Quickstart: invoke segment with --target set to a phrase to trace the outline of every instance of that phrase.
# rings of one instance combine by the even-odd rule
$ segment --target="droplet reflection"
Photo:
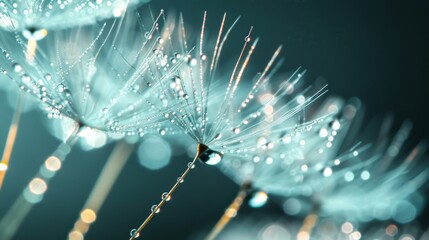
[[[209,149],[207,149],[199,158],[202,162],[208,165],[215,165],[219,163],[222,159],[222,154],[216,151]]]

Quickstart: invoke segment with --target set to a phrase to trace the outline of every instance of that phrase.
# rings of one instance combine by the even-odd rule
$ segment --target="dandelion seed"
[[[252,27],[246,37],[241,50],[238,54],[236,62],[230,70],[225,68],[220,60],[221,54],[228,44],[227,40],[238,20],[234,21],[229,29],[225,30],[226,15],[223,17],[215,44],[211,46],[205,38],[206,24],[206,14],[204,14],[200,35],[195,47],[189,47],[193,41],[186,38],[184,25],[182,16],[179,22],[179,34],[180,44],[176,49],[184,49],[188,63],[177,69],[176,74],[181,80],[180,91],[170,87],[168,89],[167,99],[177,102],[174,107],[176,111],[169,115],[169,119],[173,121],[175,125],[198,144],[197,154],[191,163],[192,167],[198,159],[207,164],[214,165],[221,163],[226,156],[234,157],[239,156],[244,152],[248,153],[261,148],[272,148],[275,143],[280,141],[281,137],[278,133],[295,131],[297,123],[297,114],[304,108],[323,94],[327,90],[323,88],[308,96],[300,104],[295,99],[285,106],[280,100],[287,95],[284,83],[279,89],[273,92],[262,105],[258,100],[260,95],[265,93],[264,89],[269,88],[269,81],[273,76],[280,66],[282,61],[277,59],[280,53],[281,47],[276,50],[261,73],[251,76],[247,66],[259,40],[257,38],[252,42],[251,37]],[[275,133],[267,146],[259,146],[255,140],[255,136],[264,136],[267,131]],[[297,84],[302,77],[297,70],[287,81],[289,86]],[[136,231],[139,233],[147,225],[154,215],[153,211]],[[272,120],[266,121],[264,110],[268,105],[274,109],[269,114]],[[240,84],[244,78],[254,78],[254,84],[250,86]],[[188,167],[179,180],[183,181],[192,168]],[[229,72],[228,80],[220,76],[220,72]],[[177,182],[170,191],[169,196],[178,188]],[[161,201],[157,206],[161,208],[166,201]]]

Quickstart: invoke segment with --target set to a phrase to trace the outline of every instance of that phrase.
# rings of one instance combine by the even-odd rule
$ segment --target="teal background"
[[[278,45],[284,45],[283,54],[286,60],[281,71],[289,71],[301,66],[309,70],[307,78],[310,82],[323,78],[329,85],[329,93],[347,98],[357,96],[366,104],[368,119],[394,112],[397,128],[404,119],[413,120],[414,128],[409,144],[411,148],[421,139],[429,137],[428,88],[429,40],[428,27],[429,17],[425,1],[386,1],[328,0],[324,1],[306,0],[285,1],[191,0],[153,0],[151,7],[156,11],[161,8],[183,12],[186,21],[199,29],[204,11],[208,11],[208,27],[217,26],[224,12],[232,19],[241,14],[242,18],[237,28],[245,34],[251,25],[255,28],[253,35],[262,37],[253,64],[264,64]],[[113,145],[111,144],[102,149],[86,152],[77,149],[71,153],[63,168],[52,182],[43,202],[37,205],[29,215],[15,239],[65,239],[75,220]],[[144,231],[144,239],[187,239],[197,232],[211,227],[235,195],[238,187],[213,167],[198,165],[171,201],[162,210]],[[158,171],[149,171],[139,166],[134,154],[119,179],[89,233],[87,239],[128,239],[129,231],[140,223],[149,212],[150,206],[159,201],[161,194],[173,184],[188,161],[186,156],[174,159],[168,167]],[[55,148],[59,142],[47,132],[44,122],[47,118],[39,112],[31,112],[24,115],[4,188],[0,193],[0,217],[35,173],[42,162]],[[2,100],[0,104],[0,146],[3,146],[12,112],[6,101]],[[281,208],[271,203],[264,209],[255,212],[267,211],[281,216]],[[423,226],[427,226],[428,207],[419,219]],[[243,213],[249,213],[250,209],[244,208]],[[6,97],[2,92],[1,99]]]

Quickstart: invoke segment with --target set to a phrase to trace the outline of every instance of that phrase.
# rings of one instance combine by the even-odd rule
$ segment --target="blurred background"
[[[427,7],[423,1],[406,2],[402,1],[308,0],[215,0],[152,0],[151,7],[155,12],[161,9],[183,13],[186,22],[193,27],[200,28],[204,10],[208,11],[208,26],[214,31],[221,20],[223,13],[227,12],[229,18],[242,17],[237,27],[245,32],[253,25],[253,36],[261,36],[261,41],[253,59],[254,66],[263,66],[279,44],[285,46],[282,54],[286,60],[281,72],[291,71],[300,66],[308,70],[307,79],[310,83],[314,81],[326,81],[329,85],[329,93],[346,98],[359,97],[366,106],[366,120],[392,113],[395,117],[395,128],[408,118],[415,124],[409,143],[409,148],[422,139],[429,137],[428,89],[429,41]],[[87,239],[128,239],[130,230],[137,227],[150,211],[150,207],[159,201],[162,193],[170,188],[184,169],[190,158],[185,154],[187,146],[173,146],[171,162],[159,170],[150,170],[140,165],[137,152],[129,160],[87,235]],[[114,144],[109,144],[102,148],[88,151],[77,148],[70,154],[62,169],[51,183],[43,201],[34,207],[14,239],[65,239],[73,225]],[[144,239],[193,239],[211,228],[238,191],[238,186],[213,167],[198,164],[175,195],[143,232]],[[49,122],[46,116],[39,111],[29,111],[22,116],[20,129],[4,186],[0,193],[0,216],[2,216],[34,175],[44,160],[56,147],[60,141],[50,134],[47,128]],[[0,147],[4,145],[13,112],[4,90],[2,91],[0,105]],[[269,213],[277,219],[284,216],[281,206],[269,201],[263,208],[255,210],[245,206],[241,215]],[[428,228],[429,210],[426,206],[418,220],[423,229]],[[146,141],[159,141],[155,138]]]

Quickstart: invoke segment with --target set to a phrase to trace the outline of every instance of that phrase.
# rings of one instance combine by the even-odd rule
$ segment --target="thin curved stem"
[[[221,218],[218,221],[214,227],[206,238],[206,240],[214,240],[219,234],[226,226],[232,218],[234,218],[241,207],[247,195],[251,185],[250,182],[244,182],[240,188],[240,189],[233,201],[225,211]]]
[[[114,149],[110,155],[97,180],[89,196],[86,201],[78,219],[75,223],[73,228],[68,235],[68,240],[83,239],[86,233],[87,233],[91,224],[96,220],[98,212],[102,206],[110,191],[115,182],[134,149],[134,145],[128,143],[122,140],[121,142],[117,143]]]
[[[163,194],[162,199],[160,202],[151,209],[151,212],[141,225],[140,225],[138,229],[136,229],[129,240],[133,240],[139,237],[140,233],[144,228],[151,220],[164,204],[168,201],[169,201],[172,195],[184,180],[191,170],[193,168],[194,168],[195,163],[198,159],[208,148],[206,145],[202,144],[198,144],[197,148],[197,152],[193,160],[189,163],[187,168],[183,173],[177,180],[177,181],[169,191],[165,194]]]
[[[48,157],[44,162],[39,171],[24,190],[8,211],[3,217],[0,222],[0,239],[5,240],[12,239],[21,224],[32,208],[33,205],[41,201],[45,192],[47,191],[49,181],[53,178],[58,170],[60,170],[62,164],[70,152],[72,147],[76,141],[80,127],[77,127],[70,137],[65,142],[60,144],[50,157]]]
[[[0,190],[2,188],[7,169],[8,169],[9,163],[15,142],[19,127],[19,123],[22,112],[22,110],[25,100],[24,94],[20,92],[18,98],[12,119],[11,125],[10,125],[6,142],[2,157],[0,164]],[[37,41],[33,39],[29,39],[27,43],[26,56],[26,63],[32,64],[34,60],[36,54],[37,46]]]
[[[2,188],[7,169],[8,169],[9,163],[15,142],[19,127],[20,117],[21,117],[22,109],[24,101],[24,97],[23,93],[19,93],[18,98],[12,119],[9,129],[7,137],[5,146],[0,164],[0,189]]]
[[[305,218],[303,222],[303,224],[300,229],[297,236],[297,240],[308,240],[311,238],[311,234],[316,223],[318,219],[318,211],[313,211],[312,213],[308,214]]]
[[[27,63],[32,64],[34,61],[36,55],[37,45],[37,40],[33,39],[28,39],[27,43],[26,54],[26,59]]]

